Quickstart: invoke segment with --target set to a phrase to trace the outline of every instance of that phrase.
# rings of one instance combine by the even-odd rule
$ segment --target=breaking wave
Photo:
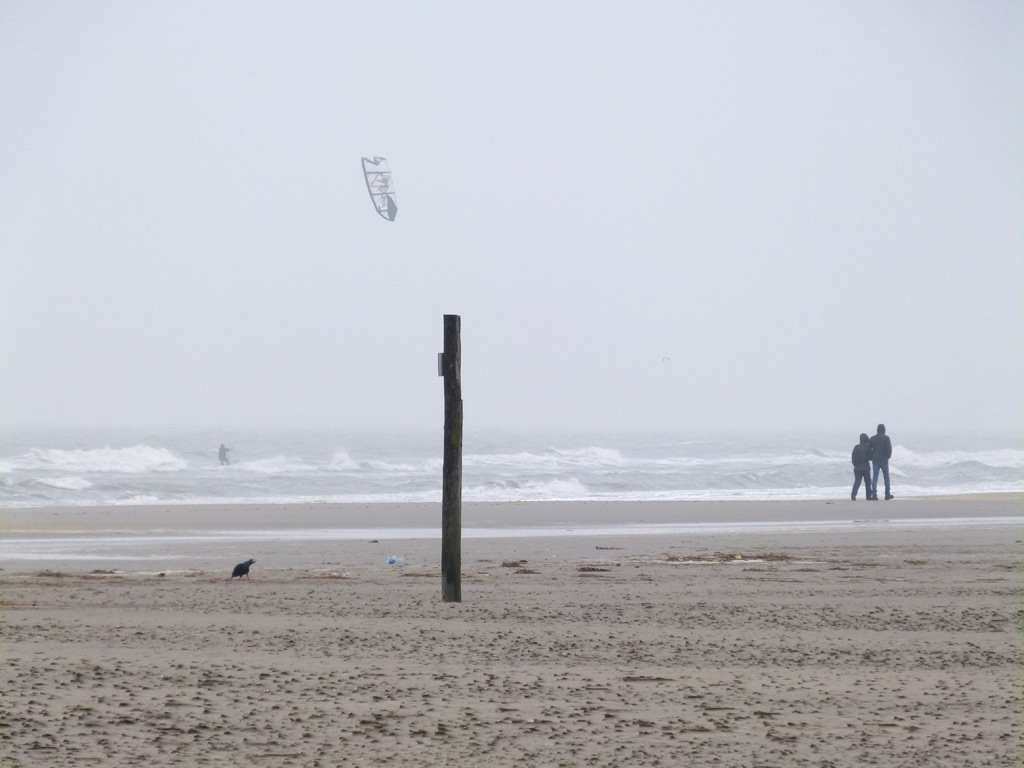
[[[41,469],[58,469],[71,472],[113,472],[139,474],[150,472],[179,472],[187,469],[187,463],[168,449],[141,444],[126,448],[60,449],[31,449],[24,464],[33,465]]]
[[[199,432],[129,439],[117,446],[110,433],[68,437],[28,434],[16,439],[0,434],[0,507],[169,503],[292,503],[441,500],[442,448],[435,436],[272,434],[234,435],[230,466],[220,466],[215,449],[221,437]],[[847,498],[852,478],[849,447],[838,441],[735,439],[698,440],[626,436],[551,437],[490,435],[482,442],[467,443],[463,461],[463,498],[468,501],[756,499]],[[1012,439],[994,440],[965,451],[954,438],[933,444],[895,445],[890,467],[897,496],[1024,491],[1024,453]]]

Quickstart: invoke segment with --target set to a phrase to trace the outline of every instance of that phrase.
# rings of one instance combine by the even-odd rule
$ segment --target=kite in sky
[[[397,211],[394,188],[391,173],[386,158],[378,157],[371,159],[363,157],[362,162],[363,171],[367,187],[372,201],[378,214],[383,218],[389,221],[394,221]]]

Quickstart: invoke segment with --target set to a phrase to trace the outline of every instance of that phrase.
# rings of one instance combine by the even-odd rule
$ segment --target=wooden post
[[[444,428],[442,509],[442,548],[441,552],[442,596],[444,602],[461,602],[461,510],[463,411],[461,389],[461,320],[459,315],[444,315],[444,351],[441,359],[440,372],[444,379],[444,401],[445,405]]]

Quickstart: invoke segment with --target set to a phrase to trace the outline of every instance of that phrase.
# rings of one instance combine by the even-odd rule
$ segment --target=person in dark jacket
[[[871,459],[873,467],[873,476],[871,488],[873,499],[878,500],[877,487],[880,470],[884,477],[885,499],[890,500],[894,498],[891,492],[888,462],[892,454],[892,445],[884,424],[879,424],[875,435],[869,439],[872,454]]]
[[[859,444],[854,447],[852,453],[852,461],[854,468],[855,480],[851,495],[851,500],[856,500],[862,480],[864,482],[866,499],[871,500],[872,496],[870,472],[871,450],[869,439],[867,433],[861,433]]]

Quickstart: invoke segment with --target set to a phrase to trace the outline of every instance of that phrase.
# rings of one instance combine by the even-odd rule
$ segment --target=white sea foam
[[[891,464],[922,468],[941,468],[970,463],[999,468],[1024,468],[1024,451],[1008,448],[996,450],[966,451],[941,451],[921,452],[898,446],[894,446]]]
[[[510,500],[514,501],[537,500],[579,500],[592,497],[592,495],[576,478],[567,477],[547,480],[528,480],[518,481],[508,480],[464,488],[463,498],[469,501],[499,501]]]
[[[102,448],[65,450],[57,448],[49,449],[32,449],[26,457],[26,464],[44,468],[53,468],[67,471],[86,472],[111,472],[140,474],[150,472],[177,472],[186,469],[187,465],[185,461],[166,448],[139,444],[131,447],[117,448],[106,447]]]
[[[136,506],[157,504],[163,501],[156,496],[151,495],[133,494],[125,498],[117,499],[108,502],[116,506]],[[209,503],[213,503],[212,499]]]
[[[54,488],[75,491],[84,490],[93,487],[93,484],[84,478],[72,476],[67,477],[60,477],[48,478],[44,477],[34,479],[36,483]]]
[[[527,452],[517,453],[468,454],[463,457],[463,466],[478,466],[482,467],[499,466],[516,466],[524,469],[532,467],[552,467],[556,465],[557,461],[553,455],[538,454]]]
[[[279,455],[270,457],[234,462],[229,466],[237,470],[242,470],[250,472],[272,474],[313,472],[317,469],[316,465],[294,457]]]
[[[328,463],[328,469],[338,471],[347,471],[358,470],[360,467],[359,463],[352,460],[348,453],[343,451],[335,451],[332,455]]]
[[[64,436],[30,433],[17,438],[0,434],[0,506],[144,504],[440,501],[442,452],[436,436],[297,434],[232,434],[232,464],[222,468],[216,458],[217,439],[206,433],[119,437],[104,433]],[[470,501],[557,500],[821,499],[848,498],[853,479],[847,440],[830,437],[817,443],[805,437],[782,439],[678,440],[623,435],[551,436],[493,435],[482,441],[473,433],[463,458],[463,498]],[[974,442],[967,450],[957,438],[896,446],[890,468],[896,496],[1024,491],[1024,453],[1013,439]]]
[[[558,457],[569,464],[584,466],[622,466],[629,463],[619,450],[598,446],[589,446],[584,448],[559,450],[555,452]]]
[[[440,472],[444,460],[440,458],[430,458],[422,460],[401,462],[390,460],[365,460],[360,466],[376,472],[390,473],[417,474],[427,472]],[[467,463],[466,458],[463,465]]]
[[[464,465],[471,466],[491,467],[496,466],[518,467],[524,470],[542,468],[553,469],[578,466],[595,467],[618,467],[630,463],[618,450],[596,446],[589,446],[575,449],[553,449],[543,452],[529,452],[482,454],[473,453],[464,456]]]

